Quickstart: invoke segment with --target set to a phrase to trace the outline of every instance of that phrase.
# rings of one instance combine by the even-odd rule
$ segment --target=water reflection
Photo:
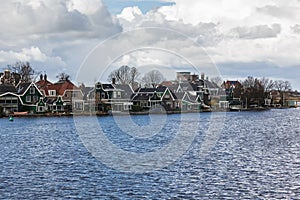
[[[154,172],[141,174],[123,173],[112,169],[104,165],[92,156],[86,149],[76,132],[72,118],[47,118],[27,119],[17,118],[13,123],[9,123],[7,119],[0,119],[1,130],[0,135],[0,190],[1,198],[8,199],[23,199],[90,198],[109,199],[113,198],[128,199],[139,199],[143,198],[158,199],[217,199],[222,198],[241,199],[297,199],[300,195],[300,140],[299,109],[277,110],[265,112],[252,112],[228,113],[222,133],[215,146],[204,159],[199,157],[199,150],[204,139],[204,130],[208,128],[209,114],[201,114],[201,127],[189,149],[182,157],[169,166]],[[151,139],[136,139],[131,136],[108,130],[106,134],[114,143],[129,151],[146,152],[155,150],[168,143],[174,136],[169,130],[177,126],[169,125],[164,134],[160,134]],[[112,120],[108,117],[98,119],[103,122]]]

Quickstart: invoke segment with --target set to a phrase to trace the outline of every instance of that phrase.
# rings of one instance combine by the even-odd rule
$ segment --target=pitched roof
[[[11,84],[1,84],[0,87],[0,94],[3,94],[9,92],[13,93],[17,93],[17,91],[15,87]]]
[[[177,92],[179,93],[174,93],[174,95],[175,95],[177,99],[182,100],[184,97],[185,93],[183,92]]]
[[[76,86],[71,82],[72,81],[66,80],[64,81],[60,81],[56,83],[55,83],[52,85],[48,86],[46,94],[48,95],[48,91],[51,90],[55,90],[57,93],[57,95],[61,95],[62,96],[66,90],[81,90]]]
[[[18,94],[24,94],[28,88],[29,86],[30,88],[31,83],[20,83],[17,87],[18,90],[17,91]]]
[[[134,96],[132,100],[133,101],[141,101],[141,100],[145,101],[149,100],[149,94],[138,94]]]
[[[111,84],[102,84],[102,88],[105,90],[111,90],[115,89],[113,85]]]
[[[81,90],[83,94],[83,98],[86,100],[87,99],[89,94],[96,88],[93,87],[80,87]]]
[[[115,88],[123,91],[123,98],[130,98],[132,96],[133,92],[132,87],[130,85],[126,84],[122,85],[114,85]]]
[[[40,80],[35,83],[39,89],[44,89],[53,84],[53,83],[47,80],[43,80],[45,79],[41,80]]]

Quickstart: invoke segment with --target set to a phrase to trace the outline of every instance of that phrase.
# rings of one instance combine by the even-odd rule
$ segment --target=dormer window
[[[56,96],[56,90],[49,90],[49,96]]]

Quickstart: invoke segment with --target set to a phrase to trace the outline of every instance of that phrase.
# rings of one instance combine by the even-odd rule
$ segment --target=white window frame
[[[32,85],[32,87],[30,87],[30,94],[35,94],[35,89]]]
[[[26,102],[31,102],[32,100],[31,96],[29,95],[27,96],[26,97]]]
[[[56,90],[49,90],[49,96],[56,96]]]

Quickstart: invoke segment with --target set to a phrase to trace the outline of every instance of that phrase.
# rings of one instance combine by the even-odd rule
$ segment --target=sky
[[[0,65],[3,71],[9,65],[19,61],[29,61],[36,71],[48,74],[49,78],[54,81],[57,74],[64,72],[71,75],[72,80],[76,83],[83,82],[92,85],[96,80],[106,81],[105,77],[113,70],[123,65],[135,66],[143,73],[153,69],[161,70],[168,79],[175,79],[175,71],[193,71],[193,73],[205,73],[208,77],[221,76],[224,80],[229,79],[240,80],[250,76],[287,80],[291,82],[294,89],[300,90],[300,24],[300,0],[242,0],[203,0],[199,1],[191,0],[157,0],[153,1],[143,0],[48,0],[8,0],[1,3],[0,14]]]

